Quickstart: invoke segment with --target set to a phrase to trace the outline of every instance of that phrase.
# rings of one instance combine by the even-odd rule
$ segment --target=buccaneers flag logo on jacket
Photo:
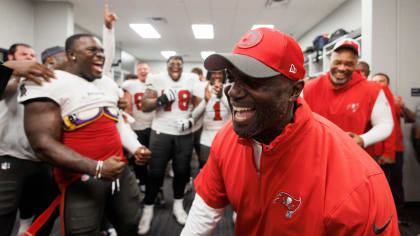
[[[295,212],[299,209],[302,200],[300,196],[299,200],[295,199],[294,197],[289,194],[285,192],[280,192],[277,196],[273,203],[279,202],[281,204],[287,209],[286,218],[291,218],[294,212]]]

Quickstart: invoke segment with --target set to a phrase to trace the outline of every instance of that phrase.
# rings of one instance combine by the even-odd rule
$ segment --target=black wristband
[[[167,105],[169,101],[166,95],[167,94],[163,94],[157,98],[157,105],[160,106],[165,106]]]

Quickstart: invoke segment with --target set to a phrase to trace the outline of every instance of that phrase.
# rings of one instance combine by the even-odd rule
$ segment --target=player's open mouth
[[[255,108],[245,107],[236,106],[232,106],[233,112],[233,118],[235,122],[241,123],[245,122],[252,117],[253,117],[256,111]]]
[[[103,69],[103,63],[93,63],[92,67],[95,73],[102,73]]]

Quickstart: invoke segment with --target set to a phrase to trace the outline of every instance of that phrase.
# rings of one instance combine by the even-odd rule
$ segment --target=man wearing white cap
[[[328,119],[345,131],[355,140],[358,145],[365,148],[373,144],[381,141],[387,138],[391,133],[394,125],[392,115],[391,108],[383,90],[380,85],[368,82],[362,74],[360,70],[356,70],[359,53],[359,44],[351,39],[343,39],[335,44],[331,58],[330,71],[322,76],[306,83],[303,92],[303,97],[313,111]]]
[[[212,144],[209,158],[206,164],[195,180],[196,195],[185,226],[181,235],[210,235],[229,203],[237,214],[234,235],[370,235],[382,233],[384,235],[399,235],[395,207],[385,176],[375,161],[353,142],[341,129],[322,117],[312,112],[304,100],[299,96],[304,86],[303,79],[305,72],[302,52],[296,41],[289,36],[278,31],[265,28],[259,28],[244,34],[231,53],[215,54],[208,57],[205,62],[206,69],[210,71],[226,69],[228,82],[225,90],[232,110],[232,121],[227,123],[217,134]]]

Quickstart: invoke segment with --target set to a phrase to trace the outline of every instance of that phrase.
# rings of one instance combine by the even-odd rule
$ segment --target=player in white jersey
[[[146,84],[146,79],[150,72],[150,68],[148,64],[144,62],[137,63],[137,79],[129,80],[124,81],[121,87],[124,91],[128,93],[132,105],[129,112],[135,120],[131,125],[132,129],[134,130],[137,135],[138,139],[141,143],[147,147],[149,147],[149,141],[151,129],[152,119],[153,121],[154,112],[143,112],[141,102],[147,87]],[[148,177],[147,165],[138,166],[135,164],[134,169],[136,176],[140,181],[140,190],[144,193]]]
[[[139,199],[139,195],[134,176],[127,168],[125,158],[122,154],[122,146],[134,153],[136,160],[140,164],[144,162],[150,152],[139,144],[134,134],[125,122],[117,114],[117,104],[120,93],[114,81],[107,77],[101,77],[104,63],[104,54],[100,43],[95,37],[85,34],[70,36],[66,42],[66,51],[68,62],[65,71],[55,71],[58,79],[53,82],[40,87],[36,87],[30,83],[23,83],[20,88],[20,102],[25,103],[25,131],[32,146],[39,157],[55,166],[55,176],[62,193],[62,200],[61,213],[66,234],[76,235],[80,233],[99,234],[101,220],[105,214],[121,235],[134,235],[137,230],[137,224],[140,212],[136,206]]]
[[[231,119],[229,105],[226,96],[223,92],[223,86],[225,79],[225,75],[224,71],[217,71],[213,72],[208,72],[207,77],[209,80],[209,84],[203,89],[202,89],[198,95],[203,94],[204,99],[198,99],[199,105],[195,108],[193,116],[203,116],[203,129],[200,140],[200,154],[199,159],[200,169],[203,167],[207,160],[209,155],[212,142],[217,132],[225,123]]]
[[[173,213],[178,223],[185,224],[187,215],[183,207],[183,201],[185,185],[189,181],[190,173],[190,163],[192,152],[192,136],[191,129],[181,129],[187,125],[191,124],[181,124],[177,121],[190,118],[191,114],[192,91],[195,83],[199,81],[196,75],[191,73],[182,73],[183,65],[183,61],[182,57],[176,56],[168,58],[167,65],[167,72],[149,76],[146,80],[146,84],[149,86],[142,101],[142,107],[145,112],[155,111],[155,115],[152,123],[152,130],[150,140],[150,148],[152,152],[152,157],[149,162],[150,170],[149,181],[146,187],[146,195],[144,201],[145,206],[139,227],[139,233],[144,234],[149,231],[153,213],[154,204],[159,188],[163,182],[165,172],[169,159],[173,158],[174,181],[173,179],[174,197]]]
[[[54,198],[58,191],[51,176],[51,169],[47,164],[42,162],[35,156],[25,135],[23,124],[23,106],[17,103],[17,96],[18,84],[21,78],[13,77],[6,88],[5,94],[1,97],[0,106],[0,213],[0,235],[10,235],[15,221],[18,207],[23,221],[30,225],[32,214],[39,215],[45,210]],[[29,45],[23,44],[15,44],[10,47],[9,60],[17,61],[28,60],[35,60],[35,52]],[[49,235],[54,222],[55,221],[51,220],[39,231],[39,235]]]

